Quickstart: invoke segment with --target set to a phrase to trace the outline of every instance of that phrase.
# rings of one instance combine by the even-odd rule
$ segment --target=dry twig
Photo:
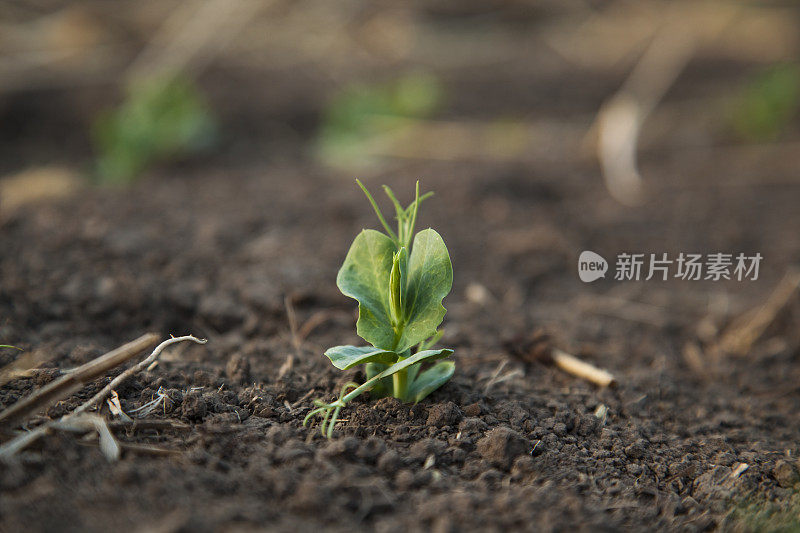
[[[157,346],[150,355],[118,376],[102,390],[73,411],[57,420],[46,423],[31,431],[14,438],[0,446],[0,460],[11,461],[16,454],[52,430],[60,430],[80,432],[96,431],[100,438],[100,447],[109,460],[116,460],[120,453],[119,446],[104,419],[98,415],[88,414],[85,411],[103,401],[110,392],[126,379],[148,367],[161,353],[166,347],[177,342],[190,341],[204,345],[207,341],[193,336],[172,337]],[[150,344],[154,335],[150,334],[124,346],[81,367],[84,376],[88,373],[85,368],[89,367],[94,373],[99,368],[107,368],[110,360],[121,359],[120,350],[144,339]],[[42,398],[51,398],[52,395],[34,395],[38,398],[36,402],[37,408],[43,403]],[[16,420],[22,413],[30,410],[19,411],[13,414]],[[133,353],[139,353],[140,349]],[[127,354],[126,350],[121,353]],[[132,356],[128,355],[126,360]]]
[[[639,205],[644,199],[644,187],[637,165],[637,149],[640,133],[645,120],[656,107],[692,58],[701,42],[712,40],[736,18],[740,10],[732,9],[722,12],[717,16],[709,17],[687,24],[680,7],[674,7],[668,12],[664,22],[618,92],[602,105],[591,131],[597,133],[597,154],[608,191],[619,202],[626,205]]]
[[[551,355],[553,362],[557,367],[566,372],[602,387],[612,386],[616,384],[616,380],[612,374],[607,371],[594,366],[571,355],[559,349],[553,349]]]
[[[614,376],[610,373],[552,346],[549,335],[542,330],[538,330],[526,338],[514,338],[505,343],[507,348],[511,354],[529,363],[535,362],[554,365],[568,373],[591,382],[599,386],[612,386],[616,384]],[[497,370],[498,375],[502,367]]]
[[[173,337],[159,344],[148,357],[132,367],[128,369],[114,379],[105,387],[93,397],[75,410],[72,414],[77,414],[81,413],[103,401],[110,392],[131,376],[147,368],[161,353],[166,347],[172,344],[185,341],[191,341],[200,344],[204,344],[208,341],[205,339],[199,339],[190,335],[189,336]]]
[[[800,273],[793,272],[786,275],[763,305],[741,316],[732,322],[717,342],[712,348],[712,352],[716,354],[724,353],[741,356],[747,354],[755,342],[762,338],[771,324],[777,320],[797,295],[800,290]]]
[[[293,305],[291,296],[287,295],[284,299],[285,308],[290,330],[291,340],[295,352],[289,354],[284,362],[279,369],[277,379],[280,380],[293,368],[295,357],[299,357],[301,352],[302,342],[298,334],[296,314]]]
[[[14,379],[21,377],[28,377],[34,369],[49,359],[49,355],[42,351],[31,351],[23,354],[15,360],[0,368],[0,387]]]
[[[177,6],[171,15],[167,18],[151,41],[128,68],[125,78],[130,81],[182,71],[191,71],[195,74],[217,57],[231,39],[237,36],[258,11],[270,2],[260,0],[242,0],[234,2],[227,0],[186,0]]]
[[[87,363],[71,371],[65,375],[46,385],[31,395],[19,401],[0,413],[0,425],[11,425],[38,412],[45,405],[51,404],[69,397],[85,385],[114,368],[126,362],[138,354],[156,344],[158,337],[154,332],[143,336]]]

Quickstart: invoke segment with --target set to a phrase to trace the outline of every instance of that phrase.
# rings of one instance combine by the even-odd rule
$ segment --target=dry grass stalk
[[[763,337],[770,325],[774,323],[783,313],[783,312],[796,297],[800,288],[800,273],[793,272],[786,275],[763,305],[742,315],[728,326],[716,344],[712,347],[712,351],[717,354],[729,354],[739,356],[743,356],[747,354],[755,343]]]
[[[98,415],[85,413],[85,411],[103,401],[110,392],[130,376],[147,368],[161,353],[166,347],[177,342],[190,341],[204,345],[207,341],[191,336],[172,337],[157,346],[150,355],[118,376],[102,390],[73,411],[57,420],[48,422],[29,432],[21,434],[0,446],[0,460],[8,462],[13,460],[16,454],[43,436],[54,430],[72,431],[81,433],[96,431],[99,437],[100,448],[110,461],[118,460],[120,453],[120,448],[105,420]],[[136,348],[154,343],[154,333],[142,337],[79,368],[84,375],[97,372],[101,369],[107,368],[109,363],[123,358],[120,354],[128,355],[125,360],[130,359],[131,344]],[[52,394],[44,395],[34,394],[36,409],[47,399],[53,398]],[[15,419],[28,412],[30,405],[26,404],[26,409],[19,409],[12,413]],[[62,393],[66,390],[72,390],[72,382],[65,388],[60,386],[57,390]],[[75,371],[64,378],[74,375]],[[18,402],[11,409],[23,402]],[[6,417],[7,421],[13,417]],[[134,354],[142,350],[138,349]]]
[[[612,386],[616,384],[616,380],[614,376],[607,371],[594,366],[571,355],[559,349],[553,349],[551,355],[554,364],[562,370],[574,376],[579,377],[599,386],[604,387]]]
[[[0,425],[10,426],[17,422],[33,415],[45,405],[49,405],[69,397],[81,388],[110,370],[119,366],[143,351],[155,345],[159,337],[153,333],[149,333],[85,364],[71,371],[65,375],[46,385],[29,396],[19,401],[0,413]]]

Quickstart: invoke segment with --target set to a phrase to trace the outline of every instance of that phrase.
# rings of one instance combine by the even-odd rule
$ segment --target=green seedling
[[[795,533],[800,532],[800,493],[795,489],[789,496],[776,501],[769,501],[762,496],[750,495],[734,503],[721,525],[721,530],[735,532],[751,532],[764,531],[786,533]]]
[[[367,154],[371,145],[383,142],[387,135],[400,130],[411,121],[428,118],[439,106],[443,99],[443,90],[437,78],[426,73],[409,73],[387,83],[375,84],[355,84],[348,86],[332,97],[325,110],[318,140],[317,153],[326,164],[346,168],[360,167],[371,162]]]
[[[454,373],[455,365],[453,361],[439,361],[453,355],[453,349],[433,348],[441,337],[440,326],[447,311],[441,303],[452,287],[453,274],[449,253],[441,236],[433,229],[426,229],[414,234],[419,205],[433,194],[420,195],[417,181],[415,201],[403,209],[390,188],[383,186],[396,211],[397,231],[390,227],[373,197],[361,182],[357,181],[373,207],[386,233],[366,228],[356,237],[337,276],[337,285],[342,293],[358,302],[357,334],[370,346],[338,346],[328,349],[325,354],[336,368],[343,370],[366,364],[367,381],[361,385],[351,382],[344,386],[338,399],[330,404],[316,399],[314,408],[305,418],[303,425],[316,415],[322,417],[321,432],[330,439],[341,409],[362,393],[370,391],[379,397],[390,395],[405,402],[419,402],[449,380]],[[423,370],[423,364],[434,363],[427,368]]]
[[[736,101],[732,117],[733,126],[737,134],[744,139],[753,142],[767,142],[777,139],[795,117],[800,109],[800,64],[783,64],[771,67],[753,78]]]
[[[216,128],[210,111],[197,86],[188,78],[177,76],[169,76],[137,83],[128,88],[126,99],[117,109],[101,114],[93,125],[93,140],[97,152],[96,177],[101,183],[120,184],[131,182],[153,164],[194,154],[204,149],[212,143]]]

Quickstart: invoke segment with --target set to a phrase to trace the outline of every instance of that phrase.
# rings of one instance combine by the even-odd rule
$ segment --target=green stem
[[[380,221],[390,238],[397,244],[398,248],[400,242],[398,238],[394,233],[386,221],[381,211],[376,202],[372,196],[367,189],[360,180],[356,179],[357,183],[367,197]]]
[[[404,402],[407,392],[407,387],[408,369],[403,369],[393,374],[393,396]]]

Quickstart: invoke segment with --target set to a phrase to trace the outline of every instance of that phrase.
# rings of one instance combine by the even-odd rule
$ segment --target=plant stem
[[[407,385],[408,369],[403,369],[393,374],[393,396],[405,402],[405,398],[407,390]]]
[[[376,214],[387,233],[390,238],[395,242],[398,247],[400,242],[398,238],[394,233],[386,221],[376,202],[372,196],[360,180],[356,179],[357,183],[367,197],[373,208]]]

